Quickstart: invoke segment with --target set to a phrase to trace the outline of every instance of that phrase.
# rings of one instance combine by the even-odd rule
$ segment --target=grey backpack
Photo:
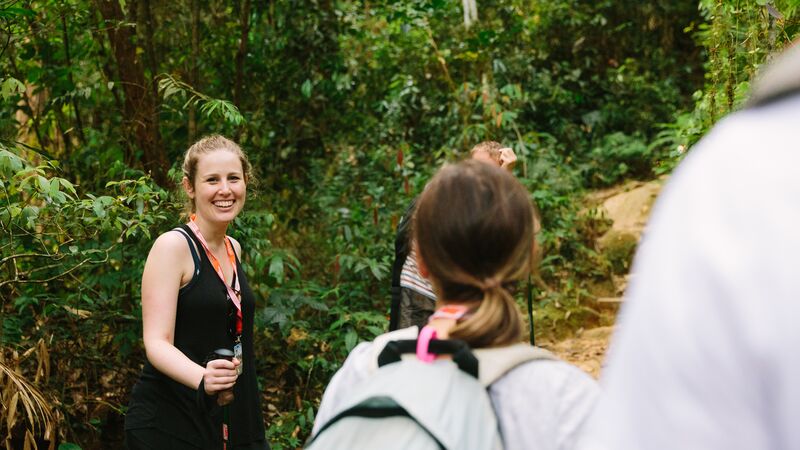
[[[486,388],[518,365],[532,360],[555,359],[553,355],[542,349],[523,344],[494,349],[471,350],[462,340],[432,340],[429,349],[431,353],[452,355],[452,360],[438,359],[431,363],[421,362],[415,358],[416,339],[395,340],[384,343],[379,337],[373,345],[378,347],[377,369],[355,390],[355,394],[343,404],[309,441],[306,448],[310,450],[333,449],[457,449],[461,450],[503,449],[502,441],[496,417]]]

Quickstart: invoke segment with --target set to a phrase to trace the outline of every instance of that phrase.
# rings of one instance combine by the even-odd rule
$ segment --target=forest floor
[[[590,193],[586,199],[587,209],[597,208],[611,223],[611,228],[597,240],[597,247],[601,252],[623,254],[629,258],[633,256],[634,247],[621,249],[617,248],[629,242],[638,242],[645,226],[654,202],[666,178],[662,178],[648,182],[631,182],[611,188]],[[537,344],[551,351],[564,360],[577,366],[595,378],[599,378],[603,365],[610,340],[613,334],[614,326],[603,326],[595,328],[580,329],[567,339],[543,339]],[[621,304],[624,291],[627,286],[628,276],[619,276],[613,280],[614,287],[613,292],[596,294],[604,315],[614,316],[617,309]],[[612,318],[604,323],[614,322]]]
[[[575,336],[559,341],[543,341],[537,344],[551,351],[565,361],[573,364],[588,373],[595,378],[599,378],[602,367],[610,339],[613,333],[614,326],[606,326],[580,331],[575,334]]]

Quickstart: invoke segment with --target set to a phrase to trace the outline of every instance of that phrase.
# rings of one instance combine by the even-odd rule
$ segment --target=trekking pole
[[[227,446],[229,438],[228,428],[229,420],[229,409],[227,404],[222,406],[223,413],[222,430],[222,446],[223,450],[227,450]],[[214,356],[218,359],[224,359],[230,361],[234,358],[234,354],[232,350],[222,348],[224,349],[218,349],[214,351]]]

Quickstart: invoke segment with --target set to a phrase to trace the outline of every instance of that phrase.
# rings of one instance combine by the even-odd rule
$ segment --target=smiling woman
[[[226,229],[244,207],[251,166],[245,154],[237,144],[221,136],[208,136],[191,146],[184,157],[182,185],[189,199],[187,208],[192,215],[188,223],[161,235],[154,244],[147,259],[142,280],[142,311],[144,338],[147,360],[140,379],[132,393],[126,423],[128,447],[132,449],[192,449],[224,446],[236,449],[267,449],[256,381],[252,338],[255,301],[239,262],[240,244],[226,235]]]
[[[195,217],[194,221],[206,225],[205,222],[221,224],[227,225],[241,210],[244,204],[246,191],[246,179],[243,172],[241,160],[236,153],[229,151],[216,151],[206,154],[196,162],[196,174],[192,177],[184,176],[183,181],[183,186],[190,199]]]

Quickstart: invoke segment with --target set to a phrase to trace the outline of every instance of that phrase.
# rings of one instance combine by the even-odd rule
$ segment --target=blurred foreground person
[[[689,154],[672,176],[657,202],[634,263],[634,274],[602,379],[605,390],[581,449],[635,450],[658,449],[800,449],[800,355],[800,325],[800,276],[797,262],[800,248],[800,46],[795,45],[770,66],[756,84],[748,107],[721,121]]]

